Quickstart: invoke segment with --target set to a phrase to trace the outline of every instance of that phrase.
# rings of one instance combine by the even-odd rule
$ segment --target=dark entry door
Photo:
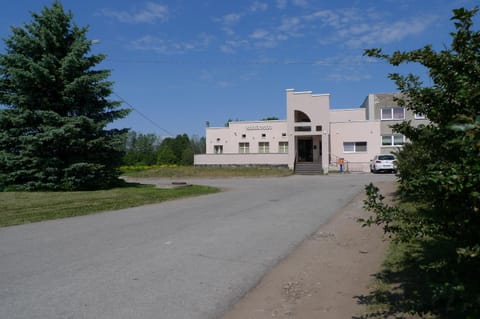
[[[313,162],[313,140],[311,139],[299,139],[297,142],[298,149],[297,153],[298,157],[298,162]]]

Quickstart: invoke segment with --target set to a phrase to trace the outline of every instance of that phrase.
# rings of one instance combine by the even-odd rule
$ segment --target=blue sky
[[[255,120],[272,116],[285,119],[285,89],[292,88],[296,90],[331,94],[331,108],[357,108],[369,93],[394,92],[396,88],[386,75],[392,71],[424,73],[423,69],[412,66],[396,69],[386,64],[362,56],[364,49],[379,47],[387,52],[416,49],[430,43],[438,50],[450,45],[449,32],[453,31],[452,9],[460,7],[472,8],[478,0],[388,0],[378,1],[362,0],[354,1],[274,0],[201,0],[130,1],[124,0],[64,0],[62,5],[73,13],[75,22],[80,26],[89,25],[89,38],[99,40],[92,51],[107,54],[107,58],[99,67],[113,70],[111,80],[115,82],[114,91],[136,109],[126,118],[114,123],[114,127],[128,127],[136,131],[164,136],[182,134],[204,136],[206,120],[213,126],[223,126],[228,119]],[[30,12],[38,12],[53,1],[39,0],[8,1],[0,12],[0,37],[4,39],[10,34],[9,26],[19,26],[31,20]],[[3,41],[0,50],[4,51]]]

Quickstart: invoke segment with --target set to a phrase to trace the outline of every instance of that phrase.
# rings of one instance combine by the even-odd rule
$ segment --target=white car
[[[380,154],[382,155],[377,155],[371,160],[370,165],[370,171],[374,173],[381,172],[389,172],[396,173],[397,169],[397,161],[395,156],[390,154]]]

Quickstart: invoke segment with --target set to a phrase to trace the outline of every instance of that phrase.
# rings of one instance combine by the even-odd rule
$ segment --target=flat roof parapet
[[[303,94],[311,94],[312,97],[319,96],[330,96],[330,94],[328,93],[321,93],[313,94],[313,91],[295,91],[295,89],[291,88],[290,89],[286,89],[286,92],[291,92],[296,95]]]

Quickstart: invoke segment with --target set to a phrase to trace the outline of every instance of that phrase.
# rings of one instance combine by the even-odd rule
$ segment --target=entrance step
[[[296,174],[305,175],[319,175],[323,174],[323,171],[321,163],[297,163],[295,168],[295,172]]]

